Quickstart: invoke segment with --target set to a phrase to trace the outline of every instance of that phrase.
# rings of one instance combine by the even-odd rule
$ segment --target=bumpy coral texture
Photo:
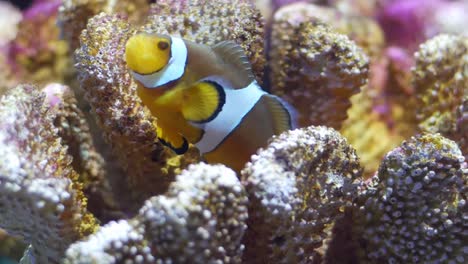
[[[146,202],[140,212],[146,227],[147,233],[156,249],[156,257],[162,261],[176,263],[192,262],[197,263],[240,263],[243,247],[241,240],[246,228],[247,210],[247,197],[234,171],[222,165],[209,165],[201,163],[196,165],[192,165],[185,171],[180,174],[165,196],[155,197]]]
[[[357,186],[361,170],[358,159],[354,150],[339,133],[330,128],[312,126],[307,128],[286,132],[272,140],[268,147],[259,151],[242,172],[242,177],[248,193],[250,202],[249,211],[248,230],[245,238],[246,244],[246,252],[243,259],[249,263],[309,263],[320,260],[326,256],[327,248],[332,241],[332,229],[338,220],[343,219],[345,207],[350,206],[357,193]],[[342,254],[348,253],[342,249]]]
[[[379,263],[386,261],[397,263],[465,263],[468,259],[468,251],[466,245],[468,230],[466,223],[466,218],[468,210],[467,199],[467,187],[468,171],[466,162],[456,143],[437,134],[427,134],[412,138],[388,154],[383,161],[379,169],[377,177],[377,185],[369,190],[368,197],[361,209],[365,218],[360,223],[364,225],[364,238],[367,242],[365,255],[372,261]]]
[[[95,234],[90,236],[84,241],[76,243],[70,246],[66,253],[66,257],[63,262],[69,264],[101,263],[105,264],[116,263],[154,263],[154,258],[151,253],[151,249],[143,234],[144,232],[143,226],[136,221],[121,220],[117,222],[112,221],[104,226]]]
[[[0,162],[0,226],[13,235],[22,237],[28,243],[32,244],[37,261],[44,263],[58,263],[68,245],[80,238],[93,232],[96,227],[95,219],[86,211],[86,200],[77,181],[77,175],[70,165],[71,160],[67,153],[67,149],[62,144],[52,123],[52,117],[44,106],[44,95],[36,91],[34,87],[28,86],[18,86],[0,100],[0,154],[2,158]]]
[[[127,261],[132,261],[148,263],[240,263],[243,247],[241,240],[246,228],[247,208],[247,196],[235,173],[230,169],[222,165],[209,165],[200,163],[190,166],[178,176],[165,195],[157,196],[147,200],[137,216],[129,221],[112,222],[105,226],[97,233],[89,237],[86,241],[78,242],[71,246],[67,252],[67,263],[88,263],[94,261],[101,263],[121,263]]]
[[[271,83],[272,91],[281,96],[297,108],[299,115],[299,124],[303,126],[310,125],[325,125],[339,129],[347,116],[346,110],[351,106],[349,99],[353,94],[358,93],[367,80],[368,60],[364,52],[345,36],[337,33],[325,25],[311,22],[305,22],[297,25],[289,21],[287,17],[293,15],[285,13],[283,17],[277,16],[273,26],[273,38],[271,58],[274,63],[271,67]]]
[[[330,7],[302,2],[288,5],[278,10],[275,14],[273,24],[276,21],[282,21],[287,20],[288,23],[278,29],[287,31],[281,35],[287,36],[288,32],[292,33],[290,24],[296,27],[301,23],[318,22],[324,23],[330,26],[336,32],[346,35],[365,51],[368,56],[373,57],[379,54],[382,50],[384,46],[384,37],[383,32],[377,23],[368,17],[345,13],[337,8]],[[272,37],[271,42],[274,47],[274,42],[283,40]]]
[[[58,22],[62,37],[68,41],[72,50],[74,50],[79,47],[79,37],[81,32],[86,26],[87,20],[101,12],[105,12],[108,14],[118,13],[128,15],[131,21],[139,22],[144,16],[148,9],[148,1],[144,0],[121,0],[117,1],[109,0],[63,0],[59,11]]]
[[[109,183],[104,160],[100,153],[97,152],[90,130],[83,113],[79,107],[75,95],[69,86],[53,83],[44,87],[42,91],[46,93],[46,103],[49,107],[51,112],[55,117],[53,123],[58,129],[58,134],[62,139],[64,144],[67,145],[67,153],[73,158],[71,164],[73,168],[79,175],[79,180],[83,185],[83,189],[85,194],[89,200],[88,208],[96,217],[102,221],[106,221],[118,208]]]
[[[458,111],[463,108],[462,103],[468,95],[468,39],[460,36],[439,35],[421,45],[419,51],[415,54],[416,60],[416,66],[413,72],[414,77],[413,81],[416,89],[419,108],[418,109],[417,117],[420,123],[420,129],[424,131],[435,132],[441,133],[445,136],[454,139],[459,139],[465,142],[468,132],[458,121],[462,114]],[[468,155],[468,146],[462,143],[461,147],[465,155]]]
[[[225,40],[232,40],[241,45],[249,58],[258,81],[262,81],[265,60],[264,53],[264,24],[260,13],[250,1],[246,0],[234,0],[230,1],[226,0],[213,1],[205,0],[162,0],[152,5],[149,13],[148,22],[144,30],[150,32],[166,33],[172,35],[178,35],[190,40],[200,43],[212,45]]]
[[[98,123],[105,134],[105,138],[112,144],[115,153],[130,176],[129,183],[133,186],[134,194],[139,200],[146,198],[152,194],[164,192],[174,177],[176,172],[182,168],[187,160],[184,156],[176,156],[157,141],[156,132],[156,121],[145,107],[140,102],[136,94],[136,84],[128,73],[123,54],[126,41],[134,31],[124,19],[118,16],[110,16],[103,13],[89,20],[87,28],[81,35],[81,48],[77,50],[76,55],[77,65],[81,86],[86,92],[86,96],[96,115]]]

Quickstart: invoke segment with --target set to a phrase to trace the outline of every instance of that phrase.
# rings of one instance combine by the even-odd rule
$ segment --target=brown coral
[[[67,263],[87,263],[97,261],[101,263],[120,263],[128,261],[151,263],[240,263],[243,248],[241,241],[246,226],[245,221],[247,217],[247,198],[245,192],[234,171],[222,165],[209,165],[201,163],[189,167],[178,176],[165,195],[157,196],[147,200],[137,216],[129,221],[111,222],[94,235],[90,236],[86,241],[78,242],[71,246],[67,252]]]
[[[102,156],[97,151],[87,122],[82,111],[78,108],[78,104],[73,91],[68,86],[53,83],[44,87],[42,91],[46,93],[46,103],[54,117],[54,124],[58,131],[59,136],[67,147],[67,153],[73,158],[71,164],[73,168],[79,175],[79,180],[83,185],[83,189],[85,194],[89,200],[88,209],[99,219],[105,222],[115,214],[117,210],[117,205],[109,183],[109,175],[106,174],[106,165]]]
[[[155,257],[163,262],[182,263],[190,262],[197,263],[209,263],[213,262],[226,263],[240,263],[243,249],[241,242],[242,237],[246,228],[245,220],[247,219],[247,197],[235,172],[222,165],[208,165],[200,162],[199,164],[190,166],[178,176],[165,196],[154,197],[146,202],[140,213],[146,228],[147,236],[156,250]]]
[[[63,1],[59,11],[58,22],[62,37],[67,40],[72,50],[74,50],[79,47],[79,37],[82,30],[86,28],[87,20],[101,12],[109,14],[117,13],[120,14],[128,15],[131,21],[140,22],[143,16],[149,8],[147,0],[123,0],[119,1],[99,0],[67,0]]]
[[[467,202],[467,188],[468,172],[467,165],[456,143],[437,134],[425,134],[406,141],[399,147],[387,154],[380,167],[374,185],[369,189],[361,210],[364,217],[357,225],[362,225],[363,237],[366,241],[365,251],[364,255],[377,264],[383,261],[395,263],[464,263],[468,258],[468,252],[466,246],[466,238],[468,234],[468,228],[466,224]]]
[[[357,46],[361,47],[370,58],[377,56],[381,53],[384,47],[384,34],[381,28],[374,20],[367,17],[344,12],[341,9],[301,2],[289,5],[278,10],[275,14],[273,23],[278,24],[274,21],[282,21],[287,20],[288,24],[297,26],[301,23],[310,22],[320,22],[329,25],[332,29],[338,33],[346,35],[357,44]],[[273,37],[271,41],[274,47],[276,41],[282,40]],[[288,27],[281,27],[280,30],[288,30]]]
[[[149,195],[164,192],[176,173],[191,158],[177,157],[158,142],[156,134],[156,121],[145,107],[141,104],[136,95],[136,84],[129,75],[123,58],[124,46],[126,41],[134,31],[125,19],[118,16],[110,16],[103,13],[89,20],[87,29],[83,31],[81,38],[81,47],[76,53],[77,65],[81,86],[86,92],[86,96],[96,115],[98,124],[105,134],[105,139],[112,144],[114,151],[124,168],[129,174],[129,180],[134,189],[135,194],[141,199],[147,198]]]
[[[250,201],[248,227],[245,239],[246,243],[246,253],[243,259],[250,263],[311,263],[324,258],[331,239],[330,234],[335,223],[343,218],[345,208],[351,205],[357,194],[357,186],[354,181],[359,179],[361,171],[358,159],[354,150],[339,133],[329,127],[310,127],[287,132],[273,139],[267,148],[260,150],[242,172],[243,181],[246,186]]]
[[[28,86],[19,86],[1,99],[0,106],[0,155],[2,159],[0,163],[0,226],[13,235],[22,237],[27,243],[31,243],[34,248],[33,252],[39,262],[50,263],[58,263],[68,245],[76,240],[93,232],[96,227],[95,218],[86,211],[86,199],[77,180],[77,175],[70,165],[71,161],[52,123],[52,117],[44,106],[44,95],[36,91],[34,87]]]
[[[454,139],[466,140],[468,132],[459,126],[457,115],[464,115],[457,111],[463,109],[462,102],[468,95],[468,42],[465,37],[458,36],[440,35],[429,40],[421,45],[419,51],[415,54],[416,60],[416,66],[413,72],[413,82],[416,89],[417,102],[419,106],[417,116],[422,131],[434,132],[438,132],[448,137]],[[463,149],[466,156],[468,150],[464,144]]]
[[[299,122],[300,126],[315,125],[326,125],[339,129],[347,116],[346,111],[351,105],[349,98],[354,94],[358,93],[367,80],[368,60],[364,52],[345,36],[334,32],[326,25],[310,22],[305,22],[297,25],[287,19],[290,14],[285,13],[284,16],[275,16],[272,38],[276,41],[272,43],[271,61],[276,62],[271,65],[271,84],[273,93],[279,94],[299,110]]]

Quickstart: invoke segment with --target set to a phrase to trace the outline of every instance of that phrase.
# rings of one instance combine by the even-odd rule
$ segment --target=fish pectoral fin
[[[222,41],[212,46],[212,49],[218,57],[222,59],[225,63],[233,65],[241,75],[247,77],[249,82],[255,81],[255,77],[252,70],[251,64],[248,58],[245,53],[244,49],[238,44],[233,41]]]
[[[177,154],[179,155],[183,154],[187,151],[189,146],[188,142],[184,137],[177,133],[168,133],[159,127],[158,126],[158,131],[157,131],[160,142],[164,145],[168,147]]]
[[[281,98],[274,95],[269,94],[265,94],[262,98],[265,102],[270,111],[273,122],[274,128],[274,133],[277,135],[285,131],[292,129],[295,125],[295,112],[293,108]]]
[[[222,109],[225,102],[225,93],[223,87],[212,81],[202,81],[195,84],[188,89],[184,90],[182,108],[181,110],[182,114],[186,120],[197,123],[203,123],[208,122],[214,119]]]

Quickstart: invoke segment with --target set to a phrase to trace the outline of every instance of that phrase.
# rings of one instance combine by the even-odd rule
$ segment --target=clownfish
[[[212,46],[198,44],[181,38],[159,34],[136,33],[126,42],[125,59],[131,74],[138,84],[137,93],[143,103],[158,120],[157,134],[160,141],[178,154],[186,152],[190,143],[195,145],[206,160],[211,163],[222,163],[239,172],[257,149],[265,146],[269,138],[293,127],[295,122],[292,108],[278,97],[265,92],[256,81],[248,59],[240,46],[233,41],[224,41]]]

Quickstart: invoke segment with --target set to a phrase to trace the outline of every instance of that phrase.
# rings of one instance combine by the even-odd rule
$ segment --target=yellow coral
[[[348,112],[348,118],[344,123],[340,131],[355,149],[359,156],[361,164],[364,168],[364,175],[367,177],[372,176],[376,171],[382,159],[387,152],[402,142],[404,138],[401,135],[390,130],[385,122],[379,118],[377,114],[373,112],[371,99],[368,94],[368,90],[364,89],[362,92],[351,97],[352,106]]]

